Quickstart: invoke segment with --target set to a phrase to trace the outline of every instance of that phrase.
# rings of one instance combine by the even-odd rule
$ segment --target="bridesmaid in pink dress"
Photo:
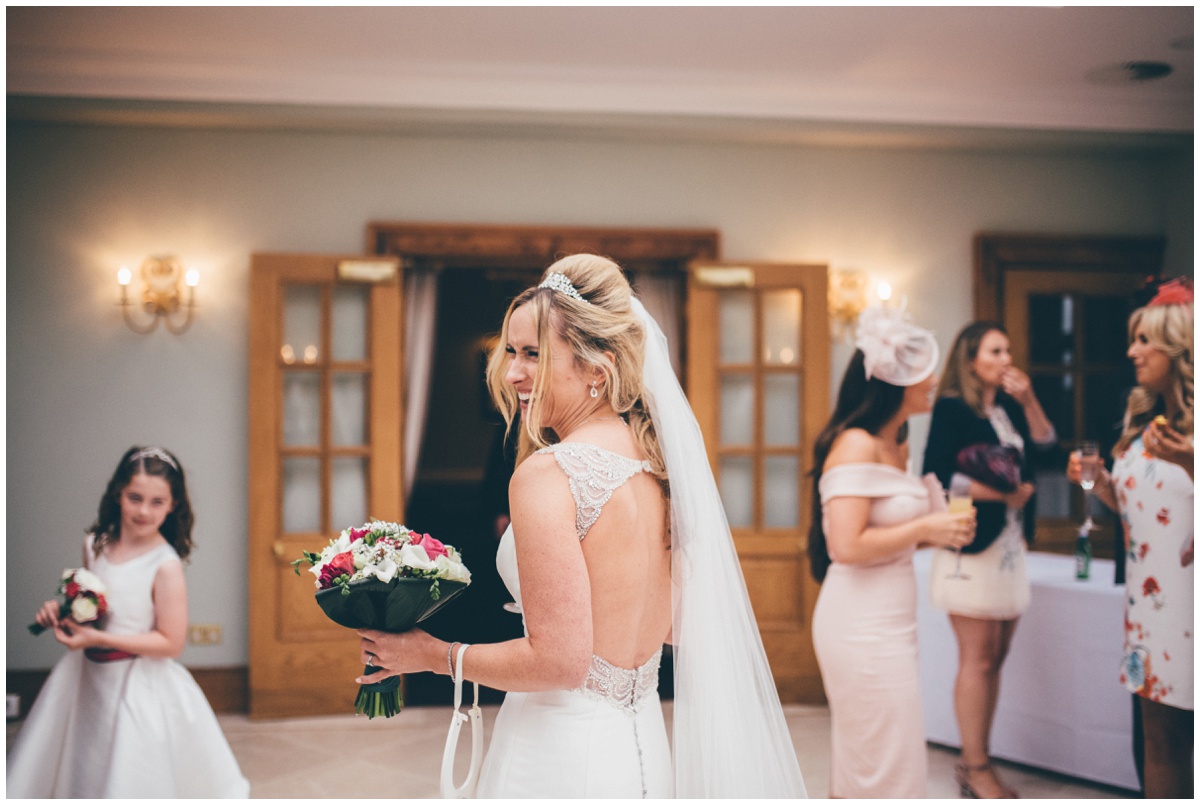
[[[920,692],[916,629],[916,582],[911,557],[919,543],[957,548],[972,541],[975,525],[974,514],[949,514],[937,480],[921,480],[908,473],[907,420],[911,415],[929,413],[936,383],[937,345],[931,333],[906,322],[899,310],[870,309],[861,316],[855,352],[841,384],[835,412],[815,444],[814,517],[808,545],[814,576],[823,583],[814,614],[813,639],[831,712],[832,730],[830,796],[841,798],[891,797],[918,798],[926,797],[927,757]]]

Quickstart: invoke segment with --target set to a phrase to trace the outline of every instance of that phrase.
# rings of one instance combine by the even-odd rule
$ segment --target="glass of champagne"
[[[955,514],[970,514],[973,508],[973,499],[968,495],[952,493],[948,497],[948,512]],[[961,547],[955,549],[956,551],[956,561],[954,573],[946,575],[946,578],[961,579],[969,579],[970,576],[963,574],[961,570]]]
[[[1092,490],[1099,476],[1101,467],[1098,442],[1093,441],[1084,441],[1079,444],[1080,466],[1080,480],[1081,486],[1085,493],[1084,505],[1086,511],[1088,504],[1086,494]],[[1088,512],[1081,528],[1090,531],[1097,528]]]

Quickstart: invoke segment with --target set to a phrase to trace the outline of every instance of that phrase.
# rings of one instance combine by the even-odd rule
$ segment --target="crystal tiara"
[[[165,450],[160,447],[149,447],[139,450],[130,457],[129,461],[133,462],[148,458],[156,458],[162,461],[178,471],[178,466],[176,462]]]
[[[570,281],[564,274],[557,272],[551,272],[538,287],[541,288],[550,288],[560,292],[576,300],[585,304],[590,304],[590,302],[582,297]]]

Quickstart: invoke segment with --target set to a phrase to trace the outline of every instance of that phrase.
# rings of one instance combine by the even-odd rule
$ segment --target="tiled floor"
[[[253,721],[238,715],[220,715],[220,723],[251,786],[251,795],[256,798],[425,798],[438,796],[438,778],[450,711],[448,707],[410,707],[397,718],[369,720],[352,715],[276,721]],[[810,796],[825,797],[828,792],[829,714],[825,707],[785,706],[785,711]],[[998,762],[1003,779],[1028,799],[1128,798],[1132,794],[1029,768]],[[953,751],[931,746],[929,750],[929,795],[937,799],[958,797],[952,771],[957,755]],[[467,735],[462,736],[458,761],[461,781],[469,752]],[[485,727],[493,724],[498,707],[485,707]],[[8,724],[8,745],[20,725]],[[670,724],[670,703],[666,703],[666,713]]]

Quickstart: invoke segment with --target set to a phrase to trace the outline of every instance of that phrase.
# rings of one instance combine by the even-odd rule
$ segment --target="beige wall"
[[[61,652],[50,637],[31,638],[24,630],[37,604],[52,593],[60,569],[79,562],[80,541],[116,459],[132,443],[162,443],[177,452],[186,466],[197,516],[197,550],[188,572],[191,621],[222,625],[224,645],[187,648],[183,661],[196,667],[246,662],[246,343],[248,255],[259,250],[333,252],[360,250],[367,220],[392,220],[718,228],[728,259],[824,262],[871,271],[907,294],[914,317],[935,330],[944,348],[970,314],[970,239],[979,230],[1087,234],[1167,235],[1172,274],[1192,271],[1192,156],[843,150],[761,145],[405,136],[120,128],[10,123],[8,134],[7,321],[7,663],[13,669],[47,668]],[[134,335],[119,321],[114,276],[118,266],[156,252],[174,252],[202,271],[199,320],[187,335]],[[839,343],[833,361],[835,384],[850,352]]]

